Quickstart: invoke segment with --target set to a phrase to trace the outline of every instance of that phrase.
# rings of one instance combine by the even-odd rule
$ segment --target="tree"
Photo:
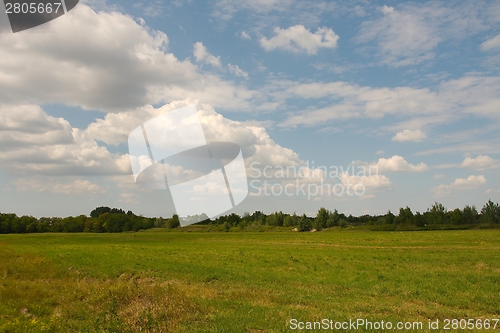
[[[455,225],[459,225],[464,224],[464,220],[462,211],[460,209],[456,208],[456,209],[452,211],[450,219],[450,223]]]
[[[11,214],[0,214],[0,233],[3,234],[7,234],[11,232],[10,222],[9,215],[13,215]]]
[[[255,211],[252,215],[253,218],[255,222],[256,222],[260,225],[264,225],[266,221],[266,214],[265,214],[260,211]]]
[[[414,216],[410,208],[408,206],[405,208],[400,208],[399,215],[396,217],[395,218],[394,223],[397,224],[409,225],[414,223]]]
[[[426,216],[428,220],[428,223],[433,224],[442,224],[447,223],[446,214],[447,210],[446,209],[441,203],[435,202],[431,208],[431,209],[427,211]]]
[[[180,227],[180,223],[179,216],[176,214],[175,214],[171,217],[173,218],[168,219],[167,226],[167,228],[173,229],[174,228]]]
[[[330,212],[330,213],[327,220],[326,225],[329,228],[336,226],[338,226],[338,225],[340,218],[337,208],[332,212]]]
[[[414,216],[414,222],[417,227],[423,227],[427,224],[426,223],[424,216],[421,213],[417,211],[415,215]]]
[[[98,207],[91,211],[90,215],[92,218],[96,218],[100,216],[100,215],[105,213],[109,213],[111,212],[111,208],[106,206],[100,206],[102,207]]]
[[[105,222],[104,221],[104,226],[107,232],[120,232],[124,231],[124,226],[126,225],[128,219],[127,218],[125,214],[115,213],[113,214],[109,214]],[[107,214],[109,213],[104,213]]]
[[[384,223],[387,224],[394,224],[395,220],[395,215],[389,210],[385,216],[383,218]]]
[[[231,226],[237,226],[239,223],[241,219],[241,217],[237,214],[233,213],[228,216],[227,221]]]
[[[51,227],[51,219],[46,217],[43,217],[39,219],[37,225],[37,232],[41,233],[48,232],[50,231]]]
[[[463,212],[463,222],[466,224],[475,224],[477,221],[478,213],[475,206],[471,206],[473,207],[467,205],[467,206],[464,207]]]
[[[496,224],[500,222],[500,207],[498,203],[495,203],[490,200],[488,200],[488,201],[483,207],[481,211],[481,218],[484,224],[485,223],[492,223]]]
[[[341,218],[339,222],[339,226],[342,228],[346,228],[348,225],[347,220],[343,218]]]
[[[326,228],[327,227],[327,223],[330,213],[329,211],[324,208],[320,208],[317,213],[316,217],[314,220],[314,228],[318,230],[321,230]]]
[[[266,224],[272,226],[283,226],[284,224],[284,218],[285,220],[284,214],[280,211],[281,212],[276,212],[267,216],[266,219]]]
[[[286,215],[284,219],[284,225],[285,227],[296,226],[298,225],[299,218],[295,212],[294,211],[293,215]]]
[[[311,230],[311,222],[309,218],[304,214],[299,218],[298,227],[298,231],[304,232],[302,231],[307,231]]]

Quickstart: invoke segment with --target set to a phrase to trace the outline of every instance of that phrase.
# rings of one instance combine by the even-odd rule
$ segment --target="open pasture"
[[[435,231],[429,232],[383,232],[336,230],[313,233],[281,232],[184,232],[153,229],[146,232],[111,234],[44,234],[0,235],[0,332],[291,332],[290,320],[317,321],[326,318],[336,321],[364,318],[374,321],[422,321],[425,330],[429,319],[442,321],[447,318],[484,319],[500,317],[500,230]]]

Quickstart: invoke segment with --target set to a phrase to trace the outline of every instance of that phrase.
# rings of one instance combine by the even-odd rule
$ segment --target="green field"
[[[114,234],[44,234],[0,235],[0,332],[291,332],[290,320],[317,321],[326,318],[339,322],[359,318],[384,322],[422,321],[425,329],[408,331],[427,331],[428,320],[440,320],[441,332],[445,318],[482,320],[500,318],[500,230],[435,231],[423,232],[377,232],[337,229],[314,233],[280,232],[184,232],[153,229],[146,232]]]

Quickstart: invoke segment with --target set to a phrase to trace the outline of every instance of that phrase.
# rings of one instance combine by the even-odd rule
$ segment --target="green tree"
[[[173,218],[168,219],[167,226],[167,228],[173,229],[174,228],[180,227],[180,223],[179,216],[176,214],[175,214],[171,217]]]
[[[327,219],[326,226],[329,228],[336,226],[338,226],[339,220],[340,220],[340,216],[337,209],[333,210],[335,211],[329,213],[329,215]]]
[[[443,224],[447,223],[446,215],[447,211],[446,209],[441,203],[435,202],[431,208],[432,209],[428,210],[427,214],[425,214],[429,224]]]
[[[41,233],[48,232],[51,230],[51,219],[46,217],[43,217],[39,219],[37,225],[37,232]]]
[[[413,213],[409,207],[404,208],[400,208],[399,212],[399,216],[395,217],[394,223],[396,224],[409,225],[414,224],[414,217]]]
[[[266,217],[266,224],[272,226],[283,226],[284,224],[284,214],[280,211],[281,212],[276,212],[271,214]]]
[[[162,228],[164,227],[166,223],[165,219],[161,218],[163,217],[159,217],[157,218],[156,218],[154,222],[154,226],[157,228]]]
[[[453,210],[450,217],[450,223],[455,225],[459,225],[464,224],[463,211],[457,208]]]
[[[294,211],[293,215],[286,215],[284,219],[284,226],[289,227],[293,226],[297,226],[298,224],[299,218],[295,212]]]
[[[311,229],[311,222],[309,218],[304,214],[299,218],[298,227],[298,231],[302,232],[305,231],[310,231]]]
[[[481,210],[481,218],[483,223],[487,223],[489,224],[493,223],[496,224],[500,222],[500,207],[498,203],[495,203],[490,200],[488,200],[488,201],[483,207]]]
[[[471,206],[473,207],[467,205],[467,206],[464,207],[463,212],[463,222],[466,224],[474,224],[477,222],[478,218],[478,213],[475,206]]]
[[[233,213],[227,216],[227,222],[232,226],[237,226],[241,220],[241,217],[237,214]]]
[[[94,218],[96,218],[100,216],[100,215],[105,213],[109,213],[111,212],[111,208],[106,206],[100,206],[102,207],[98,207],[91,211],[90,216]]]
[[[314,220],[314,228],[318,230],[321,230],[326,228],[327,227],[327,223],[330,213],[329,211],[322,207],[318,211],[315,219]]]
[[[414,222],[417,227],[422,227],[426,226],[426,222],[424,217],[421,213],[417,211],[414,216]]]
[[[387,224],[394,224],[395,222],[395,215],[389,210],[385,216],[383,218],[384,223]]]
[[[339,222],[339,226],[342,228],[347,228],[348,226],[347,220],[343,218],[341,218]]]

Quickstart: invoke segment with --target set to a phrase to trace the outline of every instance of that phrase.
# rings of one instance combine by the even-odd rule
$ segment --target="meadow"
[[[481,320],[500,318],[500,230],[466,230],[399,232],[380,232],[335,228],[320,232],[207,232],[203,226],[177,230],[153,229],[141,232],[109,234],[74,233],[18,234],[0,235],[0,332],[292,332],[291,320],[311,323],[326,318],[340,322],[362,318],[373,321],[408,322],[419,321],[424,323],[423,328],[405,330],[418,332],[429,331],[427,322],[439,320],[441,332],[446,318]],[[491,327],[488,331],[500,331],[500,323],[495,330]],[[366,331],[362,328],[348,331]]]

